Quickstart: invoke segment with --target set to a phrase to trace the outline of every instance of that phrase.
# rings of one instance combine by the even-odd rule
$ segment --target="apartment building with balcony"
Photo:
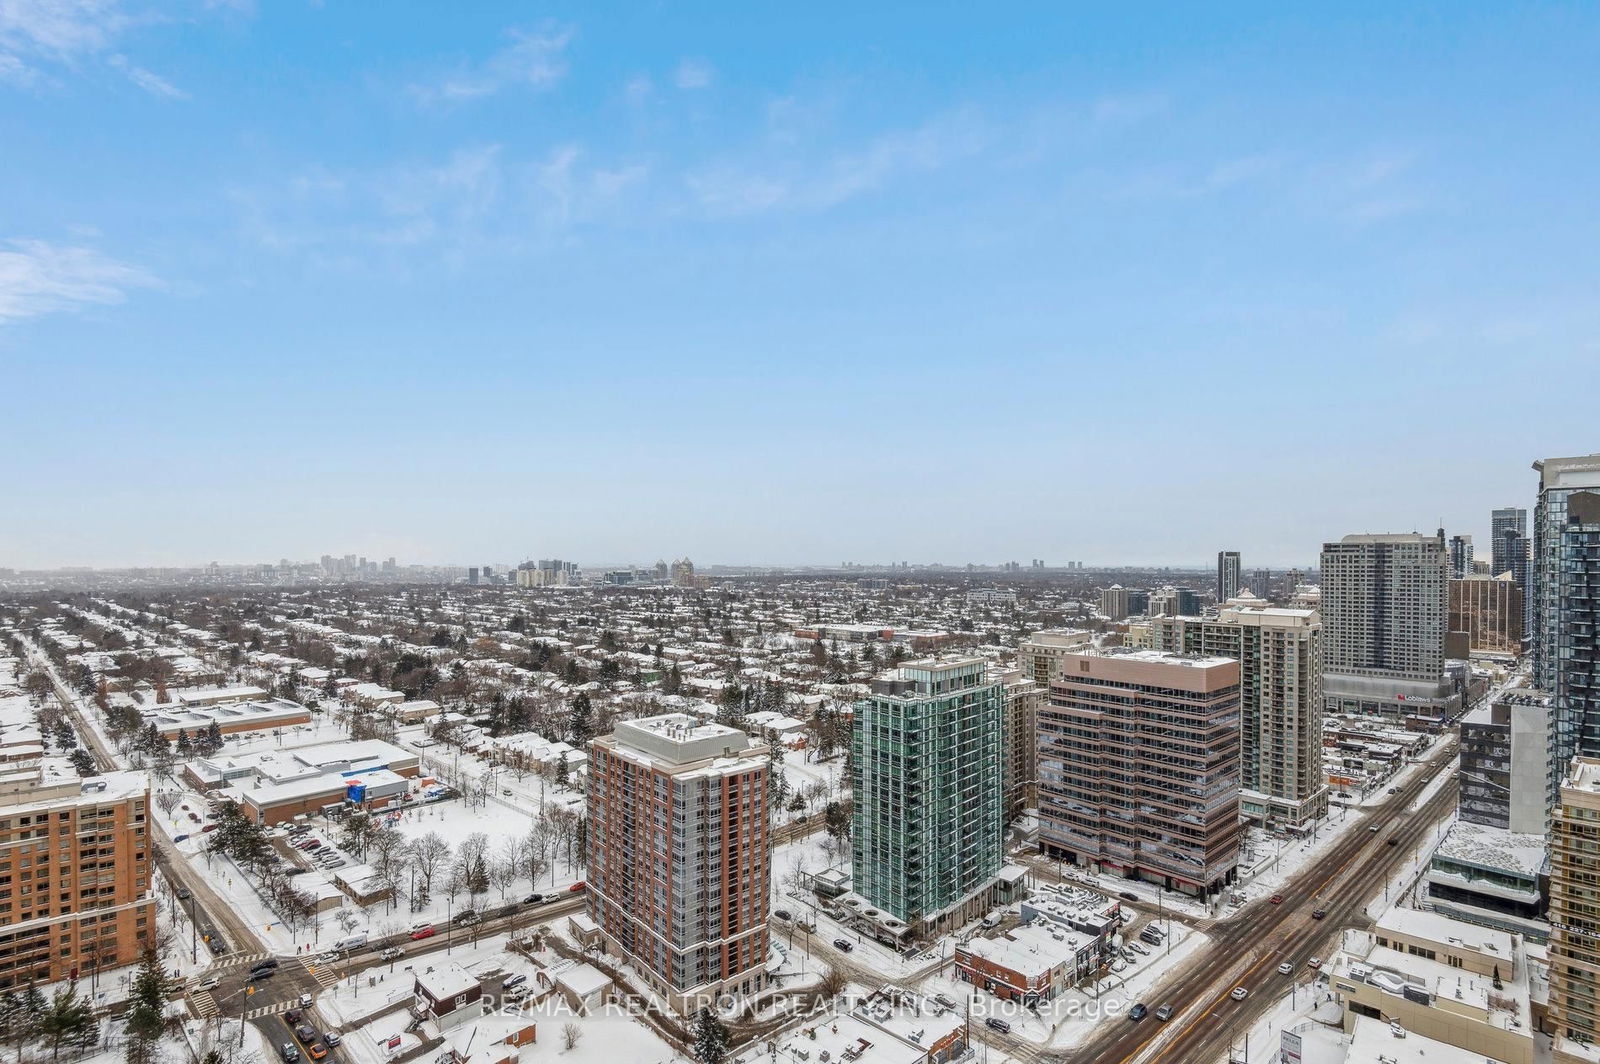
[[[1549,944],[1550,980],[1548,1026],[1559,1038],[1590,1044],[1600,1039],[1600,758],[1578,757],[1571,760],[1560,784],[1550,829]]]
[[[963,921],[989,907],[983,888],[993,885],[1003,866],[1005,685],[988,676],[983,659],[959,657],[910,661],[874,680],[870,696],[856,703],[852,735],[853,829],[853,886],[862,898],[915,930]]]
[[[1240,662],[1234,658],[1118,648],[1071,655],[1040,710],[1039,767],[1040,848],[1045,854],[1196,895],[1214,893],[1235,878],[1240,836],[1239,799]]]
[[[1226,602],[1216,618],[1157,617],[1150,620],[1150,644],[1153,649],[1237,659],[1240,669],[1240,813],[1248,819],[1275,827],[1309,831],[1312,821],[1327,814],[1328,788],[1323,762],[1323,708],[1321,662],[1321,619],[1315,610],[1270,607],[1261,599],[1243,598]]]
[[[152,886],[148,777],[142,773],[114,773],[85,780],[45,765],[21,775],[11,774],[0,786],[0,990],[90,976],[94,973],[137,963],[144,948],[155,943],[156,915]]]
[[[1539,494],[1535,512],[1532,581],[1533,599],[1531,641],[1535,684],[1555,696],[1553,741],[1558,764],[1565,765],[1573,755],[1600,755],[1600,454],[1580,457],[1546,459],[1533,465],[1540,474]]]
[[[611,952],[626,957],[686,1015],[722,994],[748,995],[762,988],[769,945],[768,913],[771,884],[771,843],[768,808],[769,748],[739,731],[681,713],[618,723],[613,734],[592,741],[588,772],[588,910]]]

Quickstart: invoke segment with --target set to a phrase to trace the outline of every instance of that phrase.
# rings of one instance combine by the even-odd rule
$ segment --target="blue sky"
[[[1490,507],[1531,500],[1534,457],[1600,450],[1600,232],[1594,176],[1600,163],[1600,9],[1590,5],[1348,3],[1319,13],[1280,4],[1142,5],[1111,13],[1068,4],[493,4],[0,0],[0,566],[271,560],[333,552],[464,563],[553,555],[595,561],[1085,560],[1092,564],[1202,562],[1223,546],[1243,550],[1247,567],[1311,562],[1321,541],[1349,532],[1448,527],[1485,538]]]

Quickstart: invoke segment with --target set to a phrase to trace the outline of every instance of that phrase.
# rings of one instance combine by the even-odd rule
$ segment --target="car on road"
[[[1131,1021],[1138,1021],[1143,1019],[1148,1013],[1148,1007],[1143,1003],[1136,1003],[1130,1010],[1127,1018]]]
[[[1138,902],[1140,899],[1138,895],[1134,893],[1126,891],[1122,891],[1118,895],[1121,899],[1134,902]]]
[[[772,915],[781,921],[788,922],[793,919],[792,914],[788,911],[783,909],[773,910]]]
[[[1327,914],[1325,908],[1317,907],[1312,912],[1313,919],[1318,920],[1324,919]]]
[[[834,947],[842,952],[848,953],[853,949],[853,945],[849,940],[842,938],[837,938],[832,943]]]
[[[1398,836],[1391,836],[1387,841],[1387,845],[1392,846],[1398,846],[1399,842]]]
[[[1398,787],[1389,787],[1387,794],[1393,795],[1398,793]]]
[[[317,1033],[309,1024],[301,1023],[294,1028],[294,1034],[304,1045],[316,1041],[317,1037]]]
[[[300,1008],[289,1008],[283,1015],[285,1022],[291,1026],[291,1028],[303,1022],[304,1014]]]
[[[187,887],[179,886],[175,892],[176,896],[179,900],[189,900],[192,896],[191,892]]]
[[[310,1059],[314,1061],[324,1061],[328,1056],[328,1049],[322,1042],[314,1042],[307,1047],[307,1054]]]
[[[339,962],[340,956],[337,952],[325,952],[317,956],[314,963],[320,966],[333,964]]]
[[[288,1041],[280,1045],[279,1050],[280,1055],[285,1064],[295,1064],[300,1058],[300,1054],[297,1047]]]
[[[1375,834],[1379,832],[1379,827],[1375,825],[1368,827],[1369,833]]]
[[[578,881],[568,888],[571,893],[581,893],[587,890],[587,886],[586,881]]]
[[[996,1017],[986,1017],[984,1022],[986,1026],[1001,1033],[1010,1033],[1010,1024]]]
[[[342,1039],[338,1032],[329,1030],[325,1032],[323,1041],[330,1047],[336,1047],[341,1043]]]
[[[433,936],[436,932],[432,924],[423,923],[413,925],[409,932],[411,939],[418,940]]]
[[[1284,962],[1279,965],[1277,971],[1283,975],[1292,975],[1294,970],[1293,965],[1289,962]]]
[[[1243,1001],[1248,996],[1248,992],[1243,986],[1236,987],[1231,991],[1230,996],[1234,1001]]]
[[[310,993],[306,992],[302,992],[299,996],[299,1005],[303,1008],[308,1008],[312,1006],[314,999]]]
[[[247,982],[257,982],[269,979],[275,977],[278,973],[276,968],[268,968],[266,969],[252,969],[247,978]]]
[[[531,893],[523,899],[523,904],[537,904],[544,900],[542,894],[538,893]]]
[[[1320,958],[1312,957],[1307,963],[1308,968],[1315,970],[1319,970],[1321,966]]]
[[[252,971],[269,969],[276,970],[280,965],[278,958],[267,958],[257,962],[250,967]]]
[[[405,952],[403,948],[396,946],[392,946],[384,949],[379,953],[379,959],[385,961],[390,961],[401,958],[405,956]]]
[[[1155,1015],[1158,1021],[1165,1022],[1169,1020],[1175,1012],[1174,1007],[1170,1004],[1163,1004],[1156,1010]]]
[[[211,976],[199,981],[193,988],[195,992],[204,992],[213,990],[220,985],[220,978],[216,976]]]
[[[1274,905],[1281,904],[1284,900],[1283,894],[1273,894],[1270,899],[1270,903]]]
[[[459,926],[469,926],[478,923],[480,918],[478,913],[474,911],[468,910],[455,916],[453,922]]]

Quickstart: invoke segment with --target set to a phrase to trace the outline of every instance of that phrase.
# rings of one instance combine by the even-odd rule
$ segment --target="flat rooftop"
[[[612,737],[619,752],[628,752],[668,764],[688,764],[720,757],[735,758],[751,747],[751,740],[743,731],[681,713],[670,713],[658,716],[618,722]]]

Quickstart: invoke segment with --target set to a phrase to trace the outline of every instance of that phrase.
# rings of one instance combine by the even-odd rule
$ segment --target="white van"
[[[369,936],[363,933],[344,937],[334,942],[332,947],[335,951],[346,952],[358,949],[366,945]]]

